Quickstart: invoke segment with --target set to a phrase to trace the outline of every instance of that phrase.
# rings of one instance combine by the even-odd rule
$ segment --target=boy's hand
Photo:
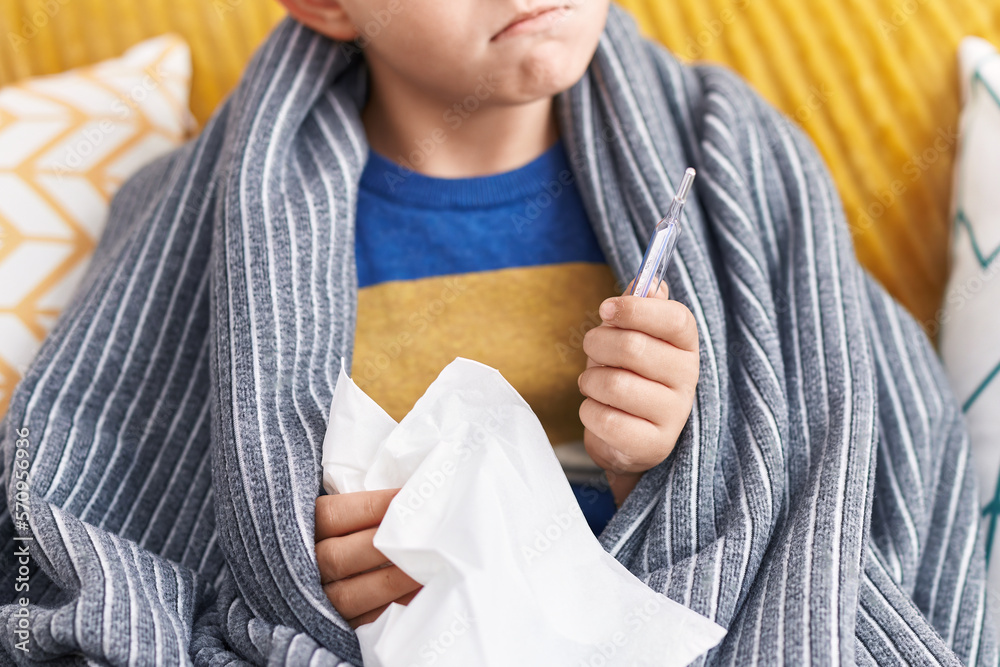
[[[606,471],[617,505],[621,504],[634,487],[643,472],[659,464],[671,453],[692,409],[699,369],[699,341],[695,318],[688,308],[679,302],[669,300],[664,282],[653,298],[622,296],[607,299],[599,308],[603,324],[590,330],[584,338],[583,348],[588,357],[588,367],[579,377],[579,388],[586,397],[580,408],[580,417],[585,427],[584,444],[591,458]]]
[[[340,615],[354,628],[374,620],[394,601],[406,605],[422,587],[385,558],[373,545],[373,537],[398,489],[319,496],[316,502],[316,554],[324,590],[327,596]]]

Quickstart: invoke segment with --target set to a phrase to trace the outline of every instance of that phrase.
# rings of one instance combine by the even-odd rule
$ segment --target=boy
[[[393,491],[316,499],[327,415],[341,361],[352,361],[352,376],[399,417],[444,363],[460,352],[501,368],[534,406],[559,452],[583,435],[584,459],[607,471],[618,506],[599,536],[602,546],[645,583],[729,629],[705,660],[709,664],[997,664],[997,649],[986,598],[977,496],[960,408],[916,322],[859,268],[833,183],[809,140],[726,69],[684,65],[641,36],[623,11],[602,0],[526,5],[495,1],[287,0],[291,14],[261,47],[236,90],[192,143],[145,168],[118,192],[102,239],[75,296],[15,391],[2,429],[7,490],[0,511],[0,543],[27,542],[35,569],[0,566],[0,590],[10,591],[30,574],[30,598],[0,600],[0,624],[30,624],[27,663],[81,656],[96,663],[338,665],[361,660],[352,626],[371,621],[390,600],[410,600],[417,588],[371,546]],[[699,170],[668,276],[672,299],[610,297],[632,278],[652,225],[664,213],[687,166]],[[581,506],[595,510],[597,489],[578,487]],[[568,475],[579,465],[560,452]]]
[[[348,44],[358,40],[372,17],[386,17],[363,48],[372,86],[362,117],[371,152],[361,183],[358,207],[359,308],[353,367],[356,382],[399,420],[444,364],[460,355],[496,366],[532,404],[556,446],[582,435],[587,454],[609,474],[615,504],[621,505],[641,473],[666,459],[690,413],[698,371],[698,335],[693,315],[678,301],[621,296],[600,303],[615,287],[571,179],[527,229],[511,223],[546,183],[555,183],[569,166],[559,141],[552,97],[579,80],[591,60],[606,19],[608,0],[537,3],[528,8],[499,3],[404,6],[399,2],[283,0],[291,15],[318,32]],[[354,625],[371,621],[393,600],[409,600],[418,585],[395,566],[371,570],[386,564],[371,542],[392,491],[322,496],[317,501],[317,557],[328,597],[341,614]],[[408,306],[397,280],[440,275],[464,278],[467,290],[450,308],[483,311],[479,318],[432,318],[382,372],[371,360],[410,327]],[[587,333],[582,346],[587,356],[574,352],[561,364],[552,354],[598,305],[605,325]],[[598,533],[609,516],[595,517],[595,489],[576,484],[584,511]],[[441,130],[450,110],[476,90],[477,105]],[[398,168],[383,156],[418,162],[417,173]],[[428,302],[439,287],[432,280]],[[588,398],[580,404],[576,387]],[[518,193],[518,180],[529,185]]]

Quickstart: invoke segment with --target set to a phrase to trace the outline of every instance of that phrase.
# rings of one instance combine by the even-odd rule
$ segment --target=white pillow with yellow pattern
[[[139,43],[119,58],[55,75],[28,79],[0,89],[0,417],[6,412],[11,393],[67,301],[71,298],[103,230],[111,198],[124,181],[150,161],[180,145],[195,128],[188,106],[191,74],[190,52],[185,42],[177,36],[169,35]]]

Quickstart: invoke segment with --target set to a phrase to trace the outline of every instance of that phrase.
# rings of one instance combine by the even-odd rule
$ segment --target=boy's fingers
[[[624,474],[645,471],[650,467],[640,454],[626,454],[612,445],[602,436],[588,427],[584,433],[584,443],[585,449],[593,461],[600,467],[615,474]],[[588,398],[583,405],[594,404],[596,408],[599,404]],[[585,410],[581,405],[581,416]]]
[[[384,612],[391,603],[388,603],[348,621],[352,628],[355,629],[360,626],[374,621]],[[399,604],[406,605],[416,596],[420,589],[419,589],[401,597],[393,601]]]
[[[669,300],[669,287],[665,281],[661,281],[655,290],[651,290],[648,296],[658,298],[664,300]]]
[[[657,298],[647,298],[627,296],[609,298],[602,303],[599,313],[604,323],[623,329],[628,329],[643,332],[688,351],[694,351],[698,349],[697,327],[693,315],[688,308],[679,302]]]
[[[319,496],[316,502],[316,524],[315,537],[317,542],[332,537],[336,537],[379,525],[391,501],[400,489],[386,489],[388,490],[370,491]]]
[[[656,442],[660,436],[659,428],[653,423],[597,401],[588,397],[581,405],[579,413],[582,422],[586,428],[584,441],[585,449],[594,461],[605,470],[611,470],[617,473],[645,470],[647,447],[639,443]],[[624,440],[634,444],[631,451],[625,452],[609,445],[614,440]]]
[[[599,402],[656,424],[662,424],[667,417],[669,409],[674,403],[671,389],[663,384],[646,378],[629,370],[607,366],[598,366],[584,371],[579,377],[579,387],[582,394]]]
[[[394,565],[364,573],[349,578],[331,582],[323,586],[326,596],[344,619],[351,619],[382,606],[420,588],[419,584]]]
[[[609,456],[611,449],[610,445],[597,436],[587,428],[584,433],[584,443],[585,449],[593,461],[601,468],[610,472],[617,463],[617,461],[612,461]]]
[[[387,603],[356,617],[348,620],[348,624],[354,629],[356,629],[360,626],[375,621],[388,607],[389,603]]]
[[[583,341],[583,349],[589,360],[596,365],[624,368],[652,381],[671,387],[683,382],[684,378],[691,374],[697,377],[697,356],[642,332],[609,326],[596,327],[587,333]],[[592,367],[588,363],[588,370]]]
[[[316,543],[316,553],[322,584],[364,572],[388,562],[384,555],[375,548],[372,542],[377,528],[374,527],[343,536],[325,539]]]

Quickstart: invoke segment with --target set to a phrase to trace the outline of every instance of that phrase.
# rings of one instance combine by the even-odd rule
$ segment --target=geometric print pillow
[[[105,225],[110,200],[121,184],[145,164],[180,145],[195,128],[188,106],[191,73],[190,52],[183,39],[170,34],[138,44],[119,58],[56,75],[28,79],[0,89],[0,417],[6,412],[13,389],[79,283]]]
[[[986,535],[989,564],[989,588],[994,600],[1000,595],[1000,418],[1000,56],[994,46],[982,39],[969,37],[962,42],[959,53],[963,101],[959,130],[960,138],[956,162],[953,203],[952,269],[941,315],[940,352],[952,385],[962,405],[968,427],[983,510],[983,529]]]

